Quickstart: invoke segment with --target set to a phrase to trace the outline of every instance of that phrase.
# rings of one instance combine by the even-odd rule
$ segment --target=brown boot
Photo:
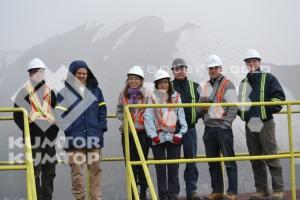
[[[225,195],[225,199],[228,200],[237,200],[238,198],[238,196],[237,195],[232,193],[227,193],[229,194]]]
[[[249,199],[250,200],[264,200],[270,195],[267,193],[257,192],[253,194],[252,194]]]
[[[224,194],[222,193],[212,193],[208,196],[204,197],[204,200],[223,200],[224,196]]]
[[[202,198],[196,193],[198,192],[193,192],[189,194],[188,194],[186,198],[188,200],[202,200]]]
[[[271,200],[284,200],[284,193],[282,192],[274,192],[271,197]]]

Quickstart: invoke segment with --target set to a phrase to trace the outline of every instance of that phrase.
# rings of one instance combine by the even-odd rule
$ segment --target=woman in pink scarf
[[[143,86],[144,77],[144,73],[142,69],[138,66],[134,66],[128,71],[127,76],[126,85],[124,89],[120,94],[119,101],[117,107],[117,118],[123,122],[123,106],[127,104],[146,104],[150,94],[150,92],[146,90]],[[136,108],[130,110],[131,114],[138,136],[143,152],[145,158],[146,160],[148,156],[149,148],[151,141],[147,136],[144,126],[144,121],[143,117],[145,109]],[[140,191],[139,195],[141,200],[146,200],[146,191],[148,186],[146,180],[142,167],[143,166],[133,166],[133,171],[135,179],[138,185],[140,185]],[[136,146],[133,140],[132,134],[130,132],[129,136],[130,158],[133,161],[141,160],[140,159],[137,152]],[[125,157],[125,151],[123,123],[120,128],[122,139],[123,153]]]

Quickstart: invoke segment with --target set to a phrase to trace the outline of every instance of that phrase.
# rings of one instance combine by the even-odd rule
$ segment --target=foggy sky
[[[113,0],[106,1],[100,0],[45,0],[41,1],[37,0],[28,0],[24,1],[14,0],[1,0],[0,5],[0,49],[5,50],[26,50],[35,45],[55,35],[63,33],[71,29],[84,23],[120,23],[132,21],[145,16],[157,16],[162,18],[166,21],[167,29],[173,29],[187,22],[191,22],[199,25],[204,31],[238,52],[242,54],[249,48],[254,48],[260,51],[265,61],[277,64],[300,64],[300,59],[299,52],[300,42],[299,38],[300,32],[300,25],[297,21],[300,17],[299,9],[300,5],[300,1],[294,0],[228,0],[224,1],[212,0]]]

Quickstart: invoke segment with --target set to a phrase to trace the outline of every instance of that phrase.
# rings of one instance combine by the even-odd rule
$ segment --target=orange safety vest
[[[178,117],[176,112],[176,108],[167,108],[167,112],[163,112],[163,108],[156,108],[154,109],[155,115],[155,120],[158,132],[162,131],[166,132],[175,133],[177,124]],[[180,95],[178,93],[175,98],[174,96],[171,100],[172,103],[178,103]],[[157,102],[156,102],[153,98],[153,103],[159,103]]]
[[[55,120],[54,116],[51,110],[51,89],[46,85],[44,86],[43,103],[43,105],[41,102],[35,90],[30,81],[28,81],[25,86],[26,91],[28,92],[30,104],[31,104],[31,110],[28,117],[29,117],[29,122],[33,122],[38,119],[41,120],[47,120],[50,124],[54,124]]]
[[[144,131],[145,129],[144,124],[144,120],[143,116],[145,111],[145,109],[137,108],[135,109],[130,110],[130,113],[134,123],[134,125],[137,131]],[[128,103],[128,98],[125,98],[124,95],[122,100],[124,105],[127,105]],[[144,100],[139,100],[138,104],[145,104],[145,100],[143,99]]]
[[[215,103],[222,103],[225,91],[226,86],[229,84],[229,80],[227,79],[223,79],[219,85],[215,95],[216,99]],[[216,106],[214,107],[210,107],[213,108],[213,113],[209,113],[212,114],[213,114],[214,117],[211,116],[212,118],[221,119],[224,117],[224,109],[220,106]],[[208,81],[204,86],[203,88],[203,92],[205,97],[209,97],[210,95],[208,89],[209,85]]]

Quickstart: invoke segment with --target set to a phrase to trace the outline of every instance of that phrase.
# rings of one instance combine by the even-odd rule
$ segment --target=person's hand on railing
[[[156,144],[160,143],[160,139],[159,136],[156,136],[152,138],[152,141]]]
[[[208,98],[210,97],[201,97],[200,99],[200,103],[212,103],[212,101]],[[206,113],[209,109],[211,107],[208,106],[206,107],[200,107],[200,110],[204,113]]]
[[[182,135],[180,134],[174,134],[173,139],[173,143],[176,144],[180,144],[182,139]]]

